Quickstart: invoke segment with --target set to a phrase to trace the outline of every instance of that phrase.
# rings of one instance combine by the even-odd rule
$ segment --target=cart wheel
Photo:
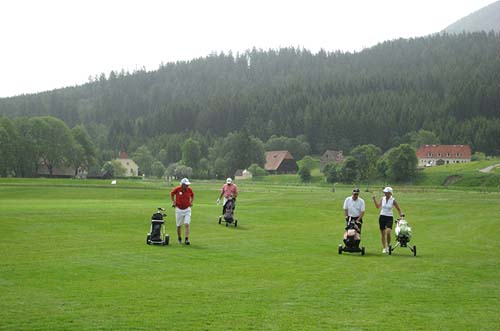
[[[392,255],[392,247],[390,244],[388,247],[388,254],[391,255]]]
[[[219,217],[218,222],[218,224],[221,224],[221,217]]]
[[[415,257],[417,253],[417,249],[415,245],[413,247],[413,254]]]
[[[365,248],[364,245],[361,249],[361,255],[365,255]]]
[[[238,221],[236,220],[235,219],[234,226],[237,227],[237,225]]]
[[[150,238],[152,237],[149,235],[147,235],[146,243],[149,245],[151,244]]]
[[[338,248],[338,254],[342,254],[342,245],[339,245]]]
[[[165,236],[165,241],[164,239],[165,245],[169,245],[169,236],[167,236],[169,235]]]

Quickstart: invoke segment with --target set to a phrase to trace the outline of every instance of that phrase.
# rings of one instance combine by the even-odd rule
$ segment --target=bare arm
[[[375,194],[374,196],[372,196],[373,201],[376,208],[379,209],[381,207],[381,203],[378,203],[376,199],[376,198]]]
[[[223,197],[224,187],[224,185],[221,189],[220,195],[218,196],[217,200],[217,204],[219,204],[222,197]]]
[[[394,206],[398,211],[401,219],[403,216],[403,214],[396,200],[394,200]]]

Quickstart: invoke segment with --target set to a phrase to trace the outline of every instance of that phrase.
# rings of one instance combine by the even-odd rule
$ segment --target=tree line
[[[62,120],[49,116],[28,118],[20,117],[12,120],[6,117],[0,117],[0,176],[5,177],[11,176],[22,177],[30,177],[35,176],[41,167],[45,167],[51,177],[55,168],[70,167],[76,177],[79,168],[88,168],[96,163],[96,149],[84,126],[77,125],[70,129]]]
[[[196,135],[165,139],[167,146],[158,141],[159,154],[154,155],[148,146],[142,145],[130,156],[139,165],[141,173],[150,177],[170,177],[219,178],[232,177],[237,169],[248,169],[256,176],[267,175],[263,168],[265,151],[272,150],[288,150],[296,156],[300,164],[299,174],[303,181],[308,181],[311,177],[310,172],[314,165],[313,159],[308,154],[311,149],[303,136],[292,138],[273,136],[265,143],[244,130],[230,133],[224,138],[216,137],[209,141],[200,140]],[[42,117],[18,118],[12,120],[6,117],[0,117],[0,146],[2,146],[2,157],[0,161],[0,177],[28,177],[37,176],[38,170],[44,166],[51,177],[55,168],[71,168],[75,177],[85,172],[86,176],[97,177],[105,173],[115,177],[123,176],[125,171],[115,159],[117,155],[100,153],[86,130],[81,124],[70,129],[62,120],[49,116]],[[398,181],[412,179],[416,173],[417,160],[414,147],[409,144],[404,144],[383,154],[380,148],[372,144],[356,146],[342,164],[328,164],[323,171],[328,182],[350,182],[367,181],[378,177]],[[436,142],[437,137],[430,132],[422,130],[411,135],[413,145]]]
[[[386,151],[412,141],[412,136],[423,130],[435,136],[438,142],[446,144],[470,144],[473,150],[492,155],[500,155],[500,90],[497,85],[500,80],[500,35],[493,33],[471,33],[456,35],[442,35],[385,42],[357,53],[319,51],[316,55],[305,49],[287,48],[266,51],[253,49],[240,54],[220,53],[190,61],[163,64],[156,71],[116,72],[91,78],[87,84],[42,93],[0,99],[0,115],[6,116],[19,128],[18,121],[27,123],[31,118],[49,116],[61,120],[70,128],[80,127],[85,130],[94,147],[96,163],[108,160],[122,151],[144,155],[146,150],[166,168],[178,162],[203,176],[219,175],[242,165],[227,166],[229,158],[240,157],[228,150],[234,141],[246,136],[257,149],[273,147],[295,148],[297,155],[293,153],[297,160],[308,154],[321,154],[327,149],[349,151],[360,145],[372,144]],[[183,157],[183,149],[194,150],[194,159],[187,156]],[[262,160],[256,159],[251,162],[262,167]],[[10,147],[1,144],[2,153]],[[24,173],[18,166],[16,174]],[[198,149],[200,158],[195,157]]]
[[[62,120],[49,116],[19,118],[0,117],[0,177],[35,177],[43,166],[52,177],[54,169],[71,168],[75,177],[81,169],[90,176],[99,176],[106,172],[118,177],[125,173],[118,162],[112,162],[120,154],[100,149],[91,138],[84,126],[80,125],[69,128]],[[208,140],[199,135],[181,134],[156,140],[154,145],[141,145],[130,156],[139,166],[142,174],[157,177],[170,176],[179,177],[214,178],[232,176],[237,169],[246,169],[252,165],[257,173],[264,165],[265,148],[289,148],[296,151],[299,156],[308,152],[308,145],[300,142],[300,138],[273,137],[266,143],[244,130],[230,133],[225,137],[214,137]],[[152,150],[159,150],[154,154]]]
[[[351,151],[349,156],[340,164],[332,163],[326,165],[324,171],[326,182],[333,183],[339,182],[350,183],[369,182],[375,179],[382,179],[383,181],[402,182],[413,181],[416,177],[418,160],[414,148],[409,144],[402,144],[383,153],[380,148],[372,144],[357,146]]]

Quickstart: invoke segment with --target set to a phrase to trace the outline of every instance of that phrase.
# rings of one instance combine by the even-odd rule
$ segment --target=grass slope
[[[446,186],[450,188],[458,188],[462,189],[473,188],[479,188],[485,190],[491,190],[500,191],[500,172],[496,168],[488,173],[482,173],[480,170],[493,165],[500,164],[500,159],[495,158],[490,160],[477,161],[463,164],[451,164],[426,168],[422,170],[418,181],[416,182],[420,185],[433,186]]]
[[[499,239],[500,194],[396,187],[395,193],[415,233],[412,243],[418,246],[418,256],[399,248],[390,256],[382,255],[377,224],[377,213],[366,193],[361,193],[368,205],[361,243],[368,249],[365,256],[336,253],[343,231],[342,203],[349,189],[340,188],[333,192],[324,187],[275,185],[265,182],[240,182],[240,196],[236,212],[239,222],[237,229],[216,224],[220,208],[215,203],[221,183],[195,181],[192,186],[196,196],[193,214],[191,245],[147,246],[145,240],[151,214],[157,206],[167,206],[169,187],[159,182],[121,182],[115,187],[100,181],[1,180],[0,188],[0,330],[146,330],[157,329],[180,330],[387,330],[403,327],[413,330],[493,330],[499,326],[498,303],[500,298]],[[170,209],[166,228],[174,239],[173,213]]]

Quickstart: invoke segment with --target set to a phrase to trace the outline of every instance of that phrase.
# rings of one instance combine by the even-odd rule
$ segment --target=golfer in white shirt
[[[345,199],[343,207],[346,220],[346,225],[350,218],[354,220],[355,222],[360,223],[359,227],[361,231],[361,225],[363,221],[362,219],[365,213],[365,203],[363,199],[359,197],[359,192],[360,194],[359,188],[355,188],[352,192],[352,196],[348,197]]]

